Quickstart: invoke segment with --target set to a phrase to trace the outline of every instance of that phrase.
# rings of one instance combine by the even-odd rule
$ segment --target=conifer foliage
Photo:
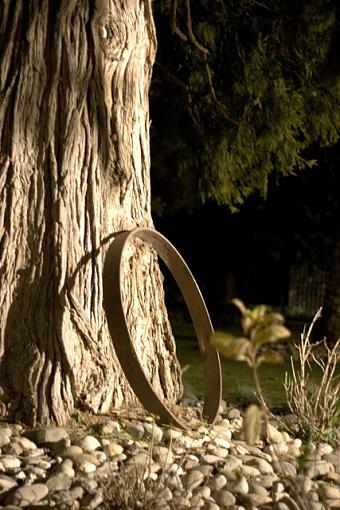
[[[210,199],[229,206],[233,210],[238,208],[248,196],[256,191],[265,196],[269,178],[288,175],[318,163],[306,155],[306,149],[312,146],[326,147],[335,145],[339,138],[340,126],[340,66],[338,58],[340,29],[339,8],[333,0],[296,1],[217,0],[212,4],[209,0],[158,1],[154,5],[159,44],[152,94],[154,155],[154,192],[167,201],[169,189],[176,187],[176,197],[170,201],[173,209],[197,205],[197,196],[201,202]]]

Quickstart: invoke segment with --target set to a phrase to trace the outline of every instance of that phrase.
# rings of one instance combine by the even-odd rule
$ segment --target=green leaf
[[[263,414],[263,412],[257,405],[253,404],[248,407],[245,412],[243,420],[243,432],[245,441],[249,444],[254,444],[259,436],[260,430],[261,421]]]
[[[245,361],[247,357],[247,354],[250,343],[248,339],[241,337],[237,337],[231,334],[217,331],[212,334],[210,338],[210,341],[213,347],[214,347],[224,356],[229,359],[233,359],[239,361]]]
[[[252,317],[255,322],[261,322],[264,318],[266,314],[267,309],[266,305],[258,305],[251,311],[251,315]]]
[[[263,328],[259,329],[256,333],[254,337],[254,344],[260,345],[269,343],[273,343],[277,341],[282,339],[287,338],[291,335],[290,331],[283,325],[274,324]]]
[[[244,303],[239,299],[235,298],[234,300],[233,298],[231,302],[238,308],[242,315],[245,315],[247,312],[248,311]]]
[[[241,321],[241,325],[243,330],[247,335],[254,325],[254,322],[252,318],[247,314],[245,315],[244,315]]]
[[[256,362],[256,367],[259,367],[264,361],[264,363],[275,364],[279,364],[283,363],[283,358],[280,353],[272,351],[268,351],[258,356]]]
[[[283,315],[279,313],[273,312],[269,312],[271,313],[267,313],[264,319],[264,323],[267,325],[274,324],[283,324],[285,319]]]

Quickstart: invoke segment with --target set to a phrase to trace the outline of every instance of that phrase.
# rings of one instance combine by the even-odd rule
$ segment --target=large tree
[[[54,421],[60,424],[65,423],[75,406],[103,413],[111,406],[130,401],[132,396],[115,356],[102,305],[102,275],[103,261],[111,234],[138,226],[152,227],[150,208],[148,93],[156,43],[150,0],[121,2],[117,0],[0,0],[0,341],[0,379],[2,390],[2,413],[10,419],[19,418],[29,423]],[[157,392],[173,401],[180,395],[180,370],[174,354],[175,347],[164,304],[161,276],[155,255],[140,242],[126,260],[125,301],[130,327],[145,369]]]

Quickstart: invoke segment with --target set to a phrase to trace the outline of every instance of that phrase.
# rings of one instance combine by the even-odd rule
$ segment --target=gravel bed
[[[254,445],[249,445],[242,439],[242,412],[236,408],[230,408],[222,401],[219,417],[213,426],[195,423],[193,430],[183,431],[157,425],[147,415],[140,419],[102,418],[90,425],[76,424],[69,428],[49,426],[29,430],[20,425],[1,423],[0,428],[0,509],[13,510],[23,508],[41,510],[52,508],[59,510],[127,509],[164,510],[178,509],[293,510],[317,510],[340,509],[340,445],[332,446],[326,443],[303,445],[300,439],[292,437],[272,422],[269,427],[269,438],[268,442],[259,441]]]

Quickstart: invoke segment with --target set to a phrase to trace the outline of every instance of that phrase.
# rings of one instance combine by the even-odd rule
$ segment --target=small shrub
[[[269,409],[263,394],[258,373],[259,366],[264,362],[277,364],[282,361],[281,357],[279,353],[269,348],[273,344],[281,340],[290,336],[290,332],[284,325],[284,318],[281,314],[270,311],[265,305],[259,305],[252,309],[247,308],[243,302],[237,298],[232,301],[242,314],[241,324],[244,336],[236,336],[232,334],[224,332],[216,332],[211,335],[211,343],[221,354],[227,358],[245,362],[251,367],[256,397],[260,405],[260,409],[257,412],[252,405],[248,412],[248,419],[244,422],[257,430],[259,427],[259,421],[263,415],[266,421],[269,413]],[[254,434],[248,429],[243,431],[246,438],[254,440]]]
[[[331,349],[328,345],[326,339],[312,344],[310,338],[314,326],[321,313],[321,308],[315,316],[308,330],[302,333],[300,343],[295,346],[298,353],[298,369],[296,367],[292,356],[291,361],[292,376],[286,373],[284,386],[288,405],[296,420],[294,432],[298,434],[303,440],[332,440],[335,436],[335,430],[340,422],[340,407],[339,403],[340,385],[340,380],[336,373],[336,367],[340,357],[340,337]],[[321,381],[316,384],[311,380],[312,362],[321,368],[322,374]]]

